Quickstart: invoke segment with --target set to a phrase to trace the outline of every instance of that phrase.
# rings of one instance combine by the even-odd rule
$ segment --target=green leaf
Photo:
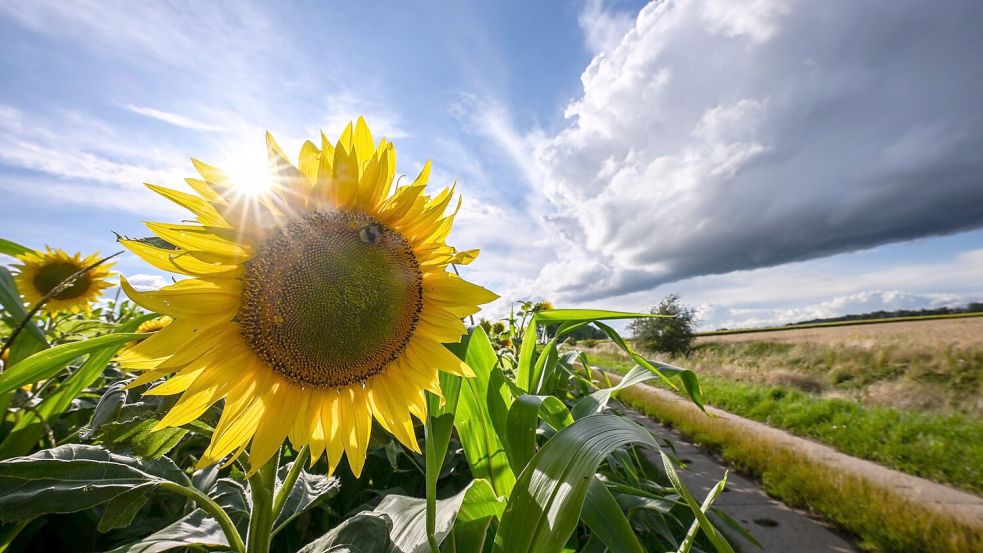
[[[557,553],[561,550],[577,525],[588,489],[598,467],[605,457],[617,448],[632,444],[644,444],[658,450],[658,445],[650,433],[636,423],[622,417],[602,414],[581,419],[560,431],[545,444],[527,465],[518,478],[495,538],[494,551],[501,553],[516,551],[535,551],[539,553]]]
[[[33,251],[31,249],[12,241],[0,238],[0,254],[3,254],[14,257]]]
[[[148,536],[136,543],[119,547],[107,553],[159,553],[179,548],[200,548],[228,550],[229,544],[218,523],[210,517],[202,509],[196,509],[188,515],[168,526]]]
[[[443,400],[435,394],[427,392],[428,414],[425,426],[425,456],[426,466],[425,470],[427,509],[427,535],[432,544],[436,546],[436,484],[445,459],[454,423],[462,383],[460,377],[441,372],[439,376],[442,391],[444,396]]]
[[[69,513],[83,510],[108,502],[138,489],[147,494],[167,481],[190,487],[190,479],[169,459],[145,462],[135,458],[111,453],[103,448],[73,444],[38,452],[30,456],[0,461],[0,520],[17,520],[49,513]]]
[[[121,345],[116,345],[91,354],[81,366],[62,382],[31,411],[24,412],[13,428],[0,445],[0,458],[7,458],[26,454],[34,448],[45,432],[42,421],[48,421],[62,413],[72,405],[72,401],[85,389],[95,382],[115,356]],[[114,333],[126,333],[134,331],[143,322],[157,315],[149,314],[128,321],[118,326]],[[149,452],[154,449],[149,447],[144,449],[134,449],[137,454],[153,457]],[[153,437],[153,441],[160,441],[169,433],[165,431],[165,435]]]
[[[538,312],[535,316],[539,323],[546,324],[576,322],[582,322],[586,323],[604,320],[610,320],[666,317],[663,315],[658,315],[628,312],[588,309],[554,309],[552,310],[542,311]]]
[[[130,525],[138,512],[147,502],[149,497],[140,486],[134,488],[129,492],[123,494],[109,501],[97,526],[98,531],[104,533],[117,528],[124,528]]]
[[[601,323],[596,323],[601,330],[624,351],[629,355],[634,362],[661,377],[663,381],[673,389],[678,390],[677,386],[669,380],[669,376],[674,376],[679,378],[690,398],[701,410],[705,411],[701,389],[696,375],[692,371],[656,361],[649,361],[640,355],[612,328]]]
[[[312,474],[302,469],[291,490],[274,525],[273,535],[276,534],[297,517],[321,501],[334,497],[340,490],[340,480],[335,477],[329,477],[319,474]],[[281,466],[278,470],[278,482],[283,482],[293,465],[292,462]]]
[[[126,387],[128,382],[124,380],[115,382],[108,387],[98,401],[88,426],[79,436],[85,440],[102,425],[110,422],[116,419],[126,402],[127,396]]]
[[[9,349],[7,367],[11,367],[25,358],[48,347],[47,341],[44,334],[33,321],[28,321],[24,329],[19,335],[16,342]],[[23,301],[10,272],[4,267],[0,267],[0,304],[10,315],[9,323],[12,329],[17,327],[27,316]]]
[[[392,529],[391,533],[392,545],[388,551],[400,553],[426,553],[430,551],[426,528],[426,500],[422,499],[398,495],[386,495],[373,512],[388,515],[392,521]],[[438,545],[448,535],[459,516],[465,522],[500,516],[504,505],[496,496],[488,481],[483,479],[475,479],[464,490],[449,498],[436,502],[436,516],[435,535]]]
[[[532,391],[536,381],[535,369],[537,332],[538,328],[536,314],[530,318],[524,331],[520,347],[517,371],[516,383],[523,391]]]
[[[229,478],[219,478],[208,491],[208,496],[226,512],[239,530],[241,535],[245,535],[249,517],[250,509],[245,487],[241,483]]]
[[[392,521],[388,516],[372,512],[361,512],[346,520],[326,534],[299,550],[298,553],[373,553],[387,551],[391,545],[389,536],[392,525]]]
[[[581,398],[575,403],[571,413],[575,419],[579,419],[589,415],[600,413],[605,409],[610,399],[616,392],[639,383],[657,378],[659,376],[642,367],[636,366],[626,375],[622,379],[617,385],[599,390]]]
[[[507,430],[508,455],[514,472],[520,473],[529,461],[535,454],[537,449],[536,434],[540,417],[556,430],[560,430],[574,421],[567,407],[556,396],[530,395],[526,394],[516,399],[508,413]]]
[[[734,553],[733,549],[723,536],[706,517],[705,512],[713,501],[722,491],[726,483],[726,475],[708,494],[703,506],[697,503],[695,499],[685,486],[673,467],[670,459],[664,452],[660,451],[667,476],[675,489],[691,509],[696,518],[684,542],[679,548],[680,553],[684,553],[689,550],[689,545],[695,537],[696,529],[701,528],[719,553]]]
[[[96,434],[94,443],[111,446],[115,449],[126,449],[143,458],[156,459],[166,454],[173,449],[188,432],[186,428],[166,428],[158,430],[153,430],[159,420],[155,418],[116,421],[103,425]]]
[[[101,336],[82,341],[63,344],[34,354],[22,361],[13,365],[0,376],[0,394],[8,392],[26,384],[49,378],[53,376],[63,369],[66,364],[79,357],[111,347],[118,346],[131,341],[140,340],[149,335],[144,333],[122,333]]]
[[[605,545],[613,553],[645,553],[624,513],[612,494],[602,482],[593,477],[588,490],[582,514],[584,521],[592,531]]]
[[[494,426],[489,408],[489,382],[497,361],[494,350],[484,331],[479,327],[475,327],[472,331],[467,343],[465,361],[476,375],[472,378],[463,379],[459,396],[458,408],[453,421],[474,477],[487,479],[498,495],[506,495],[510,492],[515,481],[515,476],[510,467],[504,446]]]

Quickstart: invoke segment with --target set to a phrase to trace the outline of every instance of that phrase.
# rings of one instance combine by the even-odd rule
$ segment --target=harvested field
[[[917,345],[934,348],[983,346],[983,317],[942,319],[847,326],[832,326],[820,328],[794,329],[780,331],[758,332],[698,337],[697,344],[722,343],[746,343],[759,342],[782,343],[798,343],[807,342],[831,345],[848,345],[868,348],[895,342],[911,345]]]

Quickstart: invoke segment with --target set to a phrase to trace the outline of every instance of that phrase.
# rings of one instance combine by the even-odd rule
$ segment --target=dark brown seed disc
[[[314,212],[294,221],[279,230],[258,248],[256,255],[246,263],[241,305],[238,317],[241,334],[260,358],[276,372],[298,385],[325,388],[339,387],[360,382],[378,374],[404,351],[419,320],[423,302],[422,274],[413,250],[401,235],[364,214],[345,212]]]
[[[47,294],[53,290],[67,278],[85,267],[72,263],[59,261],[45,264],[38,270],[33,279],[33,283],[42,296]],[[91,276],[86,273],[76,278],[69,286],[52,296],[52,298],[62,300],[73,299],[84,295],[91,285]]]

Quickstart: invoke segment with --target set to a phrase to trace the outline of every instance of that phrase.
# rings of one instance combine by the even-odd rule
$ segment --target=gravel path
[[[983,527],[983,498],[963,491],[884,467],[875,463],[846,455],[830,447],[708,406],[708,411],[718,416],[719,423],[736,426],[740,430],[791,448],[833,468],[862,478],[874,485],[888,489],[915,502],[933,506],[950,516],[962,519],[971,524]],[[856,551],[854,546],[803,512],[792,509],[766,495],[757,484],[732,472],[727,487],[731,491],[722,495],[716,504],[746,525],[768,552]],[[706,493],[719,479],[726,468],[712,457],[690,443],[679,434],[629,409],[628,414],[658,435],[675,441],[680,457],[690,460],[690,470],[680,472],[685,482]],[[654,395],[660,402],[673,402],[697,410],[690,402],[671,392],[640,384],[635,387],[641,393]],[[606,372],[612,383],[620,382],[620,375]],[[757,549],[746,545],[745,552]],[[740,507],[731,511],[726,507]]]

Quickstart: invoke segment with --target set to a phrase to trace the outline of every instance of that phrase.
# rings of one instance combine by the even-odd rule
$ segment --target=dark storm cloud
[[[635,26],[616,47],[595,59],[584,75],[584,95],[567,107],[572,126],[539,142],[537,159],[556,210],[553,219],[564,222],[564,236],[582,236],[543,272],[565,273],[553,286],[571,300],[585,300],[633,292],[686,277],[775,265],[931,235],[951,233],[983,226],[983,14],[983,4],[972,0],[928,3],[910,0],[812,2],[758,0],[744,4],[717,1],[652,3],[641,11]]]

